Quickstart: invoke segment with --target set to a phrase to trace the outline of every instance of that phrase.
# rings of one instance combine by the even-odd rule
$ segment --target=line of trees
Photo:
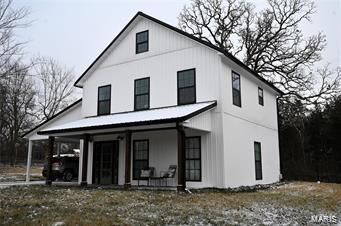
[[[6,163],[15,164],[18,156],[25,156],[26,150],[26,141],[21,138],[22,135],[36,124],[51,117],[68,104],[72,99],[73,90],[72,81],[74,77],[72,71],[59,65],[57,61],[49,57],[38,57],[31,59],[29,63],[24,62],[25,55],[23,49],[26,43],[18,41],[15,32],[19,29],[29,29],[30,22],[27,22],[29,11],[25,8],[14,8],[11,0],[0,0],[0,162]]]
[[[298,106],[294,109],[297,119],[295,123],[287,124],[282,123],[280,136],[282,152],[281,151],[282,171],[286,179],[290,179],[295,180],[299,179],[310,180],[318,180],[332,182],[341,182],[341,95],[340,95],[325,106],[322,110],[320,106],[317,106],[307,114],[299,101],[295,104]]]
[[[321,32],[309,36],[305,35],[301,27],[304,22],[310,22],[312,16],[316,11],[316,6],[312,0],[268,0],[264,9],[258,11],[252,1],[240,0],[192,0],[189,4],[185,5],[178,18],[179,28],[219,47],[233,54],[252,69],[285,93],[279,102],[281,147],[282,164],[284,177],[294,179],[320,179],[322,171],[325,179],[337,175],[341,176],[340,161],[341,146],[336,140],[340,139],[341,129],[337,115],[341,115],[340,106],[340,87],[341,71],[339,67],[333,68],[327,63],[323,63],[322,53],[326,46],[327,42],[325,35]],[[331,166],[328,170],[322,170],[321,166]],[[325,65],[320,68],[316,65]]]

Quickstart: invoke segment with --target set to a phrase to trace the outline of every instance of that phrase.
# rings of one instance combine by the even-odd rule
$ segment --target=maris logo
[[[319,224],[323,223],[336,224],[338,223],[338,220],[336,216],[332,215],[315,215],[311,216],[311,222],[316,223],[321,223]]]

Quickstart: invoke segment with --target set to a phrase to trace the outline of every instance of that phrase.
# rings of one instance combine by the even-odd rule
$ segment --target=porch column
[[[47,160],[47,172],[46,181],[46,185],[51,185],[52,183],[52,163],[53,153],[55,137],[51,136],[49,136],[49,144]]]
[[[130,188],[131,184],[131,138],[132,134],[131,131],[127,130],[125,136],[125,182],[124,186],[126,190],[127,189]]]
[[[85,134],[84,136],[82,159],[82,175],[81,186],[87,186],[87,172],[88,160],[88,156],[89,138],[89,134]]]
[[[29,182],[30,180],[30,170],[31,166],[32,152],[32,140],[29,140],[28,143],[28,147],[27,162],[26,177],[26,182]]]
[[[177,155],[178,161],[178,181],[177,190],[180,191],[184,191],[185,187],[186,189],[185,172],[185,132],[183,126],[177,126],[177,137],[178,151]]]

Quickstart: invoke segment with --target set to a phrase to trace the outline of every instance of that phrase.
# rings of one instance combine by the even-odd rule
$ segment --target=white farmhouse
[[[79,183],[83,185],[92,184],[104,184],[121,185],[126,187],[167,181],[167,186],[173,186],[179,189],[212,187],[223,188],[273,183],[279,181],[280,175],[277,105],[277,99],[282,93],[230,54],[221,49],[139,11],[74,84],[83,89],[83,97],[53,118],[39,125],[25,135],[29,142],[28,173],[31,162],[32,140],[49,139],[50,143],[47,184],[51,184],[51,156],[55,138],[77,139],[80,143]]]

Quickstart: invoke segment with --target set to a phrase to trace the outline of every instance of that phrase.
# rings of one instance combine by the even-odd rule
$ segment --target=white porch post
[[[27,163],[26,176],[26,182],[29,182],[30,180],[30,170],[31,166],[32,152],[32,140],[29,140],[28,145]]]
[[[84,140],[80,139],[80,144],[79,148],[80,146],[79,162],[78,180],[78,183],[81,184],[82,180],[82,170],[83,154],[83,141]]]

